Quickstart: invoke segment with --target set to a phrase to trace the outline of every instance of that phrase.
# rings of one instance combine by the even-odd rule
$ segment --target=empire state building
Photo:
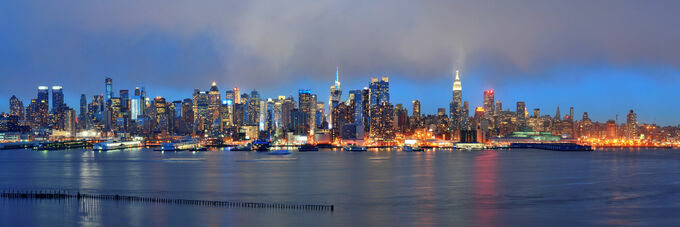
[[[452,91],[452,101],[450,104],[450,116],[452,120],[455,129],[460,129],[463,121],[462,117],[462,87],[461,82],[459,76],[459,72],[460,71],[456,70],[455,75]]]

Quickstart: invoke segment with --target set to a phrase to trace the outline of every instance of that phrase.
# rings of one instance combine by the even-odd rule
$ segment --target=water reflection
[[[497,183],[498,166],[497,159],[498,153],[494,151],[482,151],[474,158],[474,178],[473,182],[474,186],[474,212],[475,220],[474,222],[476,226],[497,226],[501,223],[498,222],[497,215],[498,192]]]

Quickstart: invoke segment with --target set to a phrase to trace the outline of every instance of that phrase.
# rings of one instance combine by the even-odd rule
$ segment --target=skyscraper
[[[166,132],[170,132],[170,115],[169,111],[168,104],[164,98],[160,97],[156,97],[153,102],[153,110],[154,115],[153,120],[153,127],[154,131]]]
[[[208,117],[210,121],[209,124],[211,129],[216,128],[221,128],[220,111],[219,111],[222,103],[221,100],[221,95],[218,89],[216,82],[213,81],[210,89],[208,92],[208,98],[209,102],[208,107],[208,113],[209,111]]]
[[[629,139],[633,139],[639,136],[639,126],[637,120],[637,114],[633,112],[632,108],[627,115],[627,119],[626,126],[627,136]]]
[[[609,139],[616,139],[617,137],[616,126],[616,122],[613,120],[608,120],[606,123],[606,138]]]
[[[105,79],[105,103],[109,106],[111,101],[110,101],[113,97],[112,80],[111,78],[107,77]]]
[[[210,120],[208,108],[209,104],[208,95],[206,92],[195,89],[193,95],[193,105],[194,121],[193,126],[194,132],[198,132],[202,133],[209,128],[209,122]]]
[[[497,114],[500,114],[501,113],[503,109],[502,108],[502,102],[500,100],[496,100],[495,108],[496,108],[494,112]]]
[[[136,87],[133,96],[130,100],[130,118],[133,120],[137,120],[138,116],[140,116],[142,107],[141,106],[141,93],[139,87]]]
[[[560,110],[559,108],[559,104],[557,107],[556,113],[554,119],[558,121],[561,120]]]
[[[310,90],[304,90],[300,89],[298,93],[299,97],[298,98],[299,105],[299,109],[304,116],[302,117],[306,118],[307,123],[304,126],[306,131],[309,131],[315,123],[312,118],[312,116],[314,113],[314,108],[316,104],[316,102],[313,98]]]
[[[484,115],[487,119],[494,116],[495,105],[494,94],[494,90],[487,90],[484,92],[483,101],[483,105]]]
[[[38,86],[38,93],[35,105],[35,109],[31,111],[34,113],[34,123],[40,126],[47,127],[49,120],[49,95],[47,86]]]
[[[462,87],[459,75],[459,70],[456,70],[455,75],[452,91],[453,96],[452,97],[452,101],[450,104],[450,117],[451,117],[454,129],[460,129],[462,124]],[[415,109],[414,110],[415,115]]]
[[[370,136],[377,141],[389,141],[393,139],[394,133],[392,126],[394,107],[391,105],[389,93],[389,81],[388,77],[383,77],[379,80],[376,78],[372,78],[369,87],[370,108],[369,115],[369,128]]]
[[[234,87],[233,89],[234,97],[234,103],[237,104],[241,104],[241,100],[240,98],[241,96],[240,91],[238,87]]]
[[[246,124],[252,126],[257,126],[259,125],[260,115],[260,98],[259,94],[256,90],[252,90],[250,96],[247,100],[246,113]]]
[[[111,110],[113,94],[112,83],[112,79],[106,76],[105,81],[105,89],[104,102],[105,100],[104,107],[104,112],[103,116],[104,124],[104,128],[107,130],[111,129],[112,125],[112,118],[114,118],[113,114]]]
[[[524,101],[518,101],[516,105],[516,116],[518,121],[522,123],[525,123],[526,117],[526,105]]]
[[[336,76],[334,84],[330,87],[329,106],[329,115],[331,120],[332,120],[333,116],[333,109],[340,103],[341,99],[342,92],[341,89],[341,84],[339,80],[339,67],[336,67]],[[332,123],[331,126],[332,128]]]
[[[533,113],[533,117],[538,118],[540,118],[540,108],[534,108]]]
[[[389,77],[383,77],[379,80],[378,78],[372,78],[369,87],[369,91],[370,105],[372,106],[377,105],[383,103],[390,103],[389,86]]]
[[[80,103],[79,113],[78,118],[78,124],[79,124],[78,128],[85,129],[87,128],[87,115],[88,111],[87,108],[88,108],[87,104],[87,99],[85,94],[81,94]]]
[[[414,100],[413,102],[412,100],[413,112],[413,116],[417,118],[419,118],[421,114],[421,105],[419,100]]]
[[[14,95],[10,98],[9,103],[10,111],[10,115],[15,116],[17,116],[19,120],[24,120],[25,114],[23,103],[15,96]]]
[[[50,110],[54,113],[58,113],[61,111],[60,110],[64,104],[64,97],[62,89],[62,86],[52,86],[52,110]]]

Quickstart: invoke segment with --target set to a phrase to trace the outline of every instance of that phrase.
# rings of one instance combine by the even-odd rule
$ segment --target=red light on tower
[[[494,92],[494,90],[486,90],[485,93],[489,94],[493,94]]]

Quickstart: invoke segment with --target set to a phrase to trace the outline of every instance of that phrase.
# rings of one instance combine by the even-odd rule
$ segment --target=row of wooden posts
[[[224,207],[238,207],[261,208],[309,210],[334,211],[334,205],[304,204],[267,203],[257,202],[227,201],[197,200],[176,199],[151,197],[129,196],[114,194],[86,194],[78,192],[74,194],[66,191],[58,190],[41,190],[37,191],[13,190],[3,190],[0,197],[9,198],[32,199],[90,199],[109,200],[122,201],[177,204],[205,206]]]

